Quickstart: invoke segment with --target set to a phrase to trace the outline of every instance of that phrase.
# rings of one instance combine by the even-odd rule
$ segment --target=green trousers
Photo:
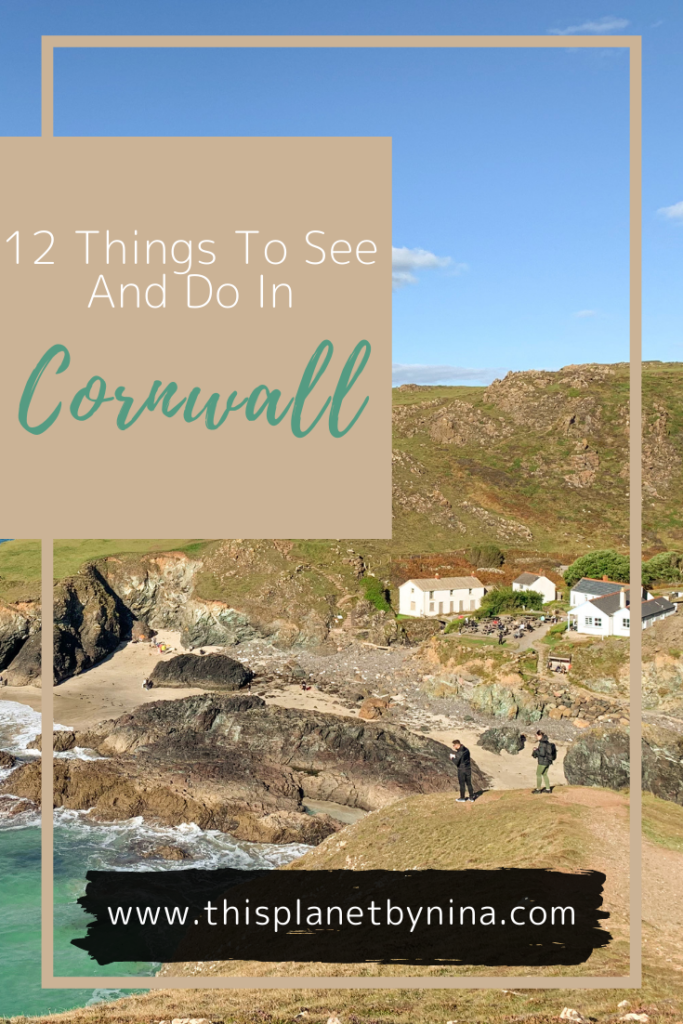
[[[550,785],[548,775],[549,765],[545,765],[537,764],[537,789],[541,789],[545,788],[550,789]]]

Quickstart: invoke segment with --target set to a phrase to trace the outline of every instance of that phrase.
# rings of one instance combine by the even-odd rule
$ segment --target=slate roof
[[[645,620],[659,615],[663,613],[676,610],[676,605],[671,602],[665,597],[660,597],[642,602],[642,618]]]
[[[596,580],[589,578],[583,578],[572,586],[571,590],[578,593],[591,595],[598,597],[627,588],[628,584],[611,581]]]
[[[621,591],[617,591],[607,595],[593,599],[590,602],[596,609],[609,616],[614,615],[621,607],[620,601]],[[626,599],[626,609],[630,604],[630,590],[627,589],[625,593]]]
[[[524,585],[530,585],[541,579],[541,576],[539,575],[527,572],[522,572],[513,582]]]
[[[413,584],[419,589],[425,592],[432,591],[455,590],[482,588],[484,585],[477,578],[469,576],[470,577],[449,577],[429,579],[412,579],[405,582]]]

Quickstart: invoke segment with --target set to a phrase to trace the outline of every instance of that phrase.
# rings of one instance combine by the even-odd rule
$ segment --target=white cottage
[[[630,635],[630,590],[623,588],[610,594],[587,601],[570,609],[569,614],[570,625],[574,623],[578,633],[605,637],[612,635],[626,637]],[[653,598],[648,594],[641,604],[642,628],[647,629],[660,619],[676,613],[676,606],[665,597]]]
[[[437,577],[430,579],[410,579],[399,587],[399,614],[417,617],[435,617],[452,614],[471,612],[477,610],[486,591],[481,581],[474,577],[453,577],[441,578]]]
[[[513,581],[512,586],[513,590],[520,591],[534,591],[542,594],[543,598],[543,603],[548,603],[556,600],[556,586],[547,576],[524,572]]]

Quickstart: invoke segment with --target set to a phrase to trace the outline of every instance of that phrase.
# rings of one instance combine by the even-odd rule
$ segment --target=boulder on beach
[[[247,685],[253,677],[254,673],[239,662],[223,654],[196,655],[192,654],[182,654],[156,664],[150,678],[155,686],[186,688],[193,687],[212,690],[235,691]]]
[[[526,737],[515,727],[498,726],[487,729],[477,740],[477,745],[490,752],[498,754],[503,750],[512,755],[518,754],[520,750],[524,749]]]

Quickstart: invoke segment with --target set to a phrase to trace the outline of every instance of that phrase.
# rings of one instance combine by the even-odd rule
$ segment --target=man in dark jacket
[[[460,790],[460,796],[456,802],[467,802],[475,799],[471,779],[471,761],[469,749],[462,744],[459,739],[455,739],[452,744],[453,750],[450,756],[458,770],[458,778]],[[470,797],[465,796],[466,786]]]
[[[553,754],[553,745],[543,731],[539,729],[536,734],[538,743],[532,752],[532,756],[537,759],[537,786],[533,793],[552,793],[548,776],[548,769],[552,764],[554,759]]]

